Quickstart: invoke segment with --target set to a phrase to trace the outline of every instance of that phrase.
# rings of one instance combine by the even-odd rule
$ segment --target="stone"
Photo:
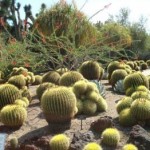
[[[150,148],[150,134],[143,128],[139,125],[135,125],[135,127],[134,125],[130,133],[130,136],[127,143],[131,143],[135,144],[138,148],[140,150],[149,150]]]

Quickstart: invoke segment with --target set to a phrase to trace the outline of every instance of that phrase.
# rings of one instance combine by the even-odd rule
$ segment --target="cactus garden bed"
[[[29,107],[28,108],[28,117],[26,121],[23,126],[22,126],[18,129],[10,129],[0,124],[0,131],[8,134],[7,138],[7,142],[10,138],[14,136],[18,138],[19,142],[21,145],[20,149],[27,149],[28,146],[32,149],[49,149],[48,143],[47,143],[52,136],[56,134],[57,133],[53,133],[53,132],[46,121],[41,110],[39,101],[36,96],[36,90],[37,86],[30,86],[29,89],[33,99]],[[102,116],[111,116],[113,119],[114,124],[115,122],[115,127],[118,128],[121,134],[121,139],[118,146],[114,149],[118,149],[118,150],[125,144],[129,137],[129,133],[131,129],[132,128],[124,128],[120,126],[116,118],[118,117],[115,106],[117,101],[121,99],[124,95],[119,95],[113,92],[110,85],[109,85],[107,80],[102,80],[102,82],[105,86],[106,90],[106,100],[108,104],[108,110],[105,112],[96,115],[91,117],[85,117],[82,122],[82,130],[81,127],[81,119],[79,119],[83,116],[78,116],[73,119],[71,124],[71,128],[68,130],[60,132],[65,134],[68,135],[72,140],[74,133],[80,132],[84,134],[85,133],[89,131],[91,123],[96,120]],[[100,142],[100,135],[96,134],[95,133],[95,137],[92,139]],[[6,149],[9,149],[9,142],[6,143]],[[104,149],[112,149],[108,147],[104,147]],[[33,144],[34,145],[36,146],[34,148]]]

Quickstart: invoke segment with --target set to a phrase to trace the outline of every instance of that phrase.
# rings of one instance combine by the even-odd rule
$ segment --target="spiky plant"
[[[123,80],[118,80],[113,88],[114,91],[121,94],[125,94],[124,83],[123,85]]]
[[[80,67],[79,70],[79,71],[83,76],[85,78],[89,80],[100,80],[102,78],[103,72],[103,68],[101,67],[100,66],[98,62],[94,61],[85,61],[87,62],[83,62]]]
[[[150,60],[147,60],[146,62],[147,64],[149,68],[150,66]]]
[[[1,85],[0,86],[0,109],[6,105],[11,104],[12,104],[16,101],[15,100],[22,97],[20,92],[18,88],[16,86],[9,84],[3,84]]]
[[[59,73],[58,73],[55,71],[50,71],[46,73],[45,73],[42,78],[42,83],[46,82],[50,82],[55,84],[58,85],[59,83],[60,77]]]
[[[61,75],[68,71],[68,69],[66,68],[60,68],[55,71],[57,72]]]
[[[94,142],[90,142],[92,143],[88,143],[88,144],[84,146],[83,150],[102,150],[102,147],[98,144]]]
[[[71,86],[76,82],[82,79],[84,79],[82,75],[83,74],[78,73],[80,72],[74,71],[70,71],[65,73],[60,77],[59,83],[60,85],[65,86]]]
[[[111,76],[110,82],[113,87],[114,87],[114,86],[118,80],[122,80],[129,74],[123,69],[118,69],[114,71],[113,72]]]
[[[31,84],[34,85],[38,85],[42,83],[42,76],[40,75],[35,75],[35,81]]]
[[[10,147],[13,149],[17,149],[18,145],[18,138],[16,137],[12,137],[9,142],[10,142]]]
[[[132,102],[131,106],[130,110],[131,108],[131,112],[136,119],[138,120],[142,120],[142,121],[150,118],[150,108],[149,110],[150,106],[150,101],[144,98],[138,98],[140,99],[136,99],[136,100]]]
[[[120,140],[120,134],[118,130],[114,128],[109,128],[105,129],[102,133],[102,143],[103,143],[109,146],[117,146]]]
[[[31,84],[35,82],[35,77],[33,72],[28,72],[28,76],[30,76],[30,80],[29,84]]]
[[[76,99],[75,95],[69,88],[65,87],[58,87],[50,89],[49,89],[43,93],[41,100],[41,107],[44,113],[46,119],[48,123],[55,123],[70,122],[72,118],[73,116],[74,118],[76,107]]]
[[[128,96],[124,97],[116,104],[116,109],[118,113],[119,114],[123,109],[130,108],[131,104],[133,101],[134,100],[130,97],[126,97]]]
[[[29,99],[28,101],[27,97],[22,97],[21,100],[25,102],[27,107],[29,106]]]
[[[25,85],[26,87],[26,81],[24,76],[22,75],[16,75],[11,77],[10,77],[8,81],[8,83],[12,84],[19,88],[20,89],[22,89]]]
[[[27,117],[27,112],[25,108],[21,106],[13,104],[14,105],[8,105],[2,108],[1,112],[0,113],[1,122],[5,125],[9,127],[18,127],[22,126]]]
[[[31,94],[29,90],[26,86],[24,88],[20,90],[20,92],[22,96],[22,97],[26,97],[29,101],[31,104],[32,98]]]
[[[137,89],[133,87],[129,87],[125,92],[126,96],[131,96],[136,90]]]
[[[55,150],[69,150],[70,144],[70,139],[64,134],[57,134],[59,135],[55,135],[54,138],[53,136],[51,140],[50,138],[49,146],[50,144],[50,149]]]
[[[126,91],[127,89],[132,87],[135,88],[141,85],[143,85],[148,88],[149,88],[149,84],[148,80],[145,75],[144,75],[140,72],[135,72],[131,74],[129,74],[129,75],[125,77],[124,82],[124,87]]]
[[[16,99],[18,100],[15,100],[14,104],[21,106],[25,108],[27,107],[27,106],[26,102],[22,101],[21,99]]]
[[[141,85],[137,87],[136,90],[137,91],[143,91],[148,92],[149,91],[148,88],[143,85]]]
[[[123,146],[122,150],[138,150],[138,149],[135,145],[131,144],[127,144]]]
[[[55,84],[49,82],[45,82],[41,84],[37,87],[36,92],[38,98],[40,101],[43,94],[45,91],[46,90],[48,89],[56,86]]]
[[[119,123],[123,126],[129,126],[127,127],[132,126],[136,124],[136,120],[132,113],[131,114],[130,108],[125,108],[127,109],[124,109],[120,112],[119,117]]]
[[[83,104],[82,100],[78,99],[77,98],[76,106],[78,110],[77,114],[81,114],[83,111]]]
[[[141,70],[145,70],[149,68],[148,67],[147,63],[144,62],[143,64],[142,62],[140,66]]]
[[[90,100],[85,100],[83,103],[83,113],[86,115],[94,115],[95,114],[97,110],[97,106],[96,103]]]
[[[144,91],[137,91],[135,92],[131,95],[131,97],[134,101],[135,100],[139,98],[146,98],[146,99],[150,100],[150,92],[146,91],[148,92]]]

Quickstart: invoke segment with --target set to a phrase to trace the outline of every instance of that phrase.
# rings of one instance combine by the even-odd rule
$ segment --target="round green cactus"
[[[137,87],[136,90],[137,91],[143,91],[148,92],[149,91],[148,88],[142,85],[141,85]]]
[[[150,60],[147,60],[146,62],[149,67],[150,67]]]
[[[133,99],[130,97],[126,97],[128,96],[124,97],[116,104],[116,109],[118,113],[119,114],[122,110],[130,107],[132,102],[133,102]]]
[[[16,137],[12,137],[9,142],[10,142],[10,147],[13,149],[17,149],[18,145],[18,139]]]
[[[42,76],[38,75],[35,75],[35,81],[31,84],[34,85],[38,85],[42,83]]]
[[[26,103],[20,99],[16,99],[18,100],[15,100],[14,104],[21,106],[25,108],[27,107]]]
[[[83,150],[102,150],[102,147],[98,144],[94,142],[90,142],[92,143],[88,143],[88,144],[84,146]]]
[[[22,89],[25,85],[26,87],[26,81],[24,76],[22,75],[16,75],[11,77],[10,77],[8,81],[8,83],[12,84],[19,88],[20,89]]]
[[[27,112],[25,108],[21,106],[13,104],[14,105],[8,105],[2,108],[1,112],[0,113],[1,122],[5,125],[11,127],[20,127],[22,124],[23,126],[23,124],[27,117]]]
[[[135,145],[131,144],[127,144],[123,146],[122,150],[138,150],[138,149]]]
[[[98,98],[96,103],[97,105],[97,111],[102,112],[107,110],[108,106],[106,101],[102,96],[98,96],[100,97]]]
[[[63,86],[71,86],[76,82],[82,79],[84,79],[82,75],[83,74],[78,73],[80,72],[74,71],[69,71],[65,73],[60,77],[60,79],[59,84]]]
[[[18,88],[16,86],[9,84],[4,84],[0,85],[0,109],[6,105],[9,104],[13,104],[14,103],[16,99],[18,99],[22,97],[20,92]]]
[[[143,85],[148,88],[149,88],[149,84],[148,80],[145,75],[144,75],[140,72],[135,72],[131,74],[129,74],[129,75],[125,77],[124,82],[124,87],[126,91],[128,88],[134,87],[132,88],[137,88],[138,86]]]
[[[96,103],[90,100],[85,100],[83,103],[83,113],[87,115],[94,115],[95,114],[97,110],[97,106]]]
[[[45,82],[41,84],[37,87],[36,92],[38,99],[41,100],[41,98],[44,92],[48,89],[56,86],[55,84],[49,82]]]
[[[114,128],[109,128],[105,129],[102,133],[102,143],[103,143],[109,146],[117,146],[118,142],[119,144],[120,138],[120,134],[118,130]]]
[[[68,69],[66,68],[60,68],[55,71],[57,72],[61,75],[68,71]]]
[[[122,110],[119,115],[119,121],[122,126],[132,126],[136,124],[136,120],[134,116],[132,114],[130,110],[130,108],[125,108],[127,109]]]
[[[141,66],[141,70],[145,70],[149,68],[148,67],[147,63],[143,62],[145,63],[141,63],[140,68]]]
[[[127,97],[128,96],[131,96],[136,90],[136,88],[132,87],[128,88],[125,92]]]
[[[131,107],[131,112],[136,119],[139,120],[145,120],[150,118],[150,101],[144,98],[138,98],[140,99],[136,99],[136,100],[132,102]]]
[[[122,80],[129,74],[123,69],[118,69],[114,71],[113,72],[111,76],[110,82],[113,87],[115,85],[117,81]]]
[[[64,134],[57,134],[59,135],[55,135],[54,138],[53,136],[49,143],[50,147],[50,149],[55,150],[69,150],[70,144],[70,139]]]
[[[78,110],[78,114],[81,114],[83,111],[83,102],[79,99],[77,99],[76,105]]]
[[[29,99],[28,101],[27,97],[22,97],[21,100],[25,102],[27,107],[29,106]]]
[[[30,92],[27,87],[24,87],[24,88],[20,90],[22,97],[26,97],[29,101],[31,104],[32,98]]]
[[[88,99],[94,102],[98,102],[96,101],[98,100],[100,95],[98,95],[100,94],[94,91],[92,91],[86,94],[86,99]]]
[[[70,121],[73,116],[74,118],[76,107],[76,99],[75,95],[70,89],[66,87],[63,87],[59,86],[61,87],[57,87],[50,89],[46,90],[43,94],[41,100],[41,106],[45,116],[48,123],[58,123]]]
[[[73,86],[73,92],[77,95],[75,96],[80,96],[81,94],[85,94],[85,93],[87,89],[87,82],[84,80],[80,80],[76,82],[75,83]]]
[[[135,92],[131,95],[131,97],[134,101],[135,100],[139,98],[145,98],[149,100],[150,100],[150,93],[145,91],[137,91]]]
[[[50,71],[46,73],[45,73],[42,78],[42,83],[46,82],[50,82],[55,84],[58,85],[59,83],[60,77],[59,73],[58,73],[55,71]]]
[[[98,80],[102,78],[103,74],[103,68],[101,67],[100,66],[98,62],[94,61],[87,61],[83,63],[82,63],[79,69],[79,71],[83,76],[85,78],[89,80],[93,80],[97,79]]]

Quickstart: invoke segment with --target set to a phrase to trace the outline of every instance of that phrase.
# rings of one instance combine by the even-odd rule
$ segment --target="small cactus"
[[[138,150],[138,149],[135,145],[131,144],[127,144],[123,146],[122,150]]]
[[[2,108],[1,112],[0,113],[1,122],[5,125],[9,127],[19,127],[23,124],[27,117],[27,112],[25,108],[21,106],[13,104],[14,105],[8,105]]]
[[[149,100],[150,100],[150,93],[145,91],[137,91],[135,92],[131,95],[131,97],[134,101],[135,100],[139,98],[145,98]]]
[[[99,144],[92,142],[90,143],[88,143],[88,144],[84,146],[83,150],[102,150],[102,148]]]
[[[138,98],[140,99],[136,99],[136,100],[132,102],[131,107],[131,112],[136,119],[140,121],[145,120],[150,118],[150,101],[144,98]]]
[[[34,85],[38,85],[42,83],[42,76],[38,75],[35,75],[35,81],[31,84]]]
[[[119,121],[122,126],[132,126],[136,124],[136,120],[132,113],[131,114],[130,108],[125,108],[127,109],[122,110],[119,115]]]
[[[0,109],[6,105],[8,104],[12,104],[16,101],[15,100],[22,97],[19,90],[16,86],[9,84],[4,84],[0,85]]]
[[[58,73],[55,71],[50,71],[46,73],[45,73],[42,78],[42,83],[46,82],[50,82],[57,85],[59,84],[60,77],[59,73]]]
[[[50,147],[50,149],[55,150],[69,150],[70,144],[69,138],[65,135],[63,134],[57,134],[59,135],[55,135],[54,138],[53,136],[49,143]]]
[[[14,104],[21,106],[25,108],[27,107],[27,106],[26,102],[22,101],[21,99],[17,99],[17,101],[16,99]]]
[[[13,150],[17,148],[18,146],[18,141],[17,137],[12,137],[9,142],[10,142],[10,146]]]
[[[102,133],[102,143],[103,143],[109,146],[117,146],[118,142],[119,144],[120,138],[120,134],[118,130],[114,128],[109,128],[105,129]]]
[[[123,98],[116,104],[116,109],[118,113],[119,114],[122,110],[130,107],[132,102],[133,102],[133,99],[131,97],[127,97],[127,96]]]
[[[60,77],[59,84],[62,86],[71,86],[76,82],[82,79],[84,79],[82,75],[83,74],[78,73],[80,72],[74,71],[69,71],[65,73]]]

